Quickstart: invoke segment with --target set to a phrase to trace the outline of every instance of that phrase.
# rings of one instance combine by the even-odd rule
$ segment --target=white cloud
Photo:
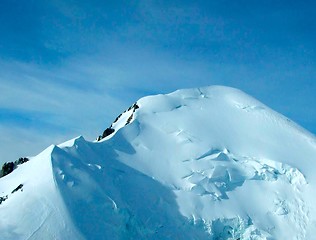
[[[32,154],[38,152],[49,143],[56,143],[56,139],[61,140],[66,140],[81,134],[92,140],[106,128],[116,115],[127,106],[125,102],[119,98],[114,98],[106,91],[102,92],[90,91],[88,87],[75,87],[70,83],[65,85],[59,78],[61,73],[57,71],[51,72],[48,70],[39,70],[37,66],[13,63],[9,68],[2,68],[2,73],[0,77],[0,110],[8,110],[21,113],[14,117],[17,118],[24,114],[35,115],[37,119],[32,118],[32,126],[24,125],[22,119],[10,119],[5,122],[5,112],[1,122],[0,151],[0,161],[4,161],[21,156],[24,150],[24,155]],[[89,84],[94,85],[93,80]]]

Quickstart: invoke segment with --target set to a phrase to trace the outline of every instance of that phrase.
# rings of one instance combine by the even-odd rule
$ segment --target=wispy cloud
[[[28,154],[28,152],[22,152],[23,148],[17,148],[19,142],[31,142],[31,139],[36,140],[40,139],[39,143],[33,144],[29,144],[30,152],[35,152],[31,149],[35,148],[39,151],[38,146],[44,147],[55,141],[51,141],[57,136],[61,141],[82,134],[93,140],[111,120],[115,114],[125,107],[124,102],[119,98],[112,97],[108,92],[93,91],[93,80],[90,82],[92,90],[88,87],[78,86],[59,79],[61,73],[57,71],[43,70],[39,70],[37,66],[16,63],[9,65],[12,67],[5,69],[1,69],[0,83],[1,81],[0,90],[1,94],[0,99],[0,125],[2,129],[0,138],[3,143],[18,143],[10,146],[1,144],[0,159],[16,156],[18,154]],[[73,75],[74,79],[80,81],[79,75]]]

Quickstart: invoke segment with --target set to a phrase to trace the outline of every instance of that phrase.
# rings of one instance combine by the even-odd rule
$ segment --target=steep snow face
[[[240,91],[231,88],[215,86],[197,89],[180,90],[170,94],[144,97],[115,120],[111,127],[114,131],[100,141],[90,142],[80,137],[50,148],[19,167],[12,173],[0,179],[0,192],[5,199],[0,205],[0,227],[6,239],[42,239],[52,236],[58,239],[233,239],[277,239],[313,239],[316,226],[316,213],[314,205],[316,181],[315,171],[316,143],[315,137],[288,119]],[[23,183],[22,189],[11,192]]]
[[[54,146],[51,146],[37,156],[30,159],[30,161],[20,166],[10,174],[0,179],[0,196],[4,196],[6,200],[0,204],[0,228],[1,232],[0,239],[84,239],[73,224],[70,218],[62,197],[54,180],[53,170],[51,162],[51,155],[55,148]]]
[[[316,157],[316,149],[315,138],[297,125],[256,100],[237,90],[223,87],[211,87],[198,89],[182,90],[170,94],[147,97],[138,101],[140,108],[133,123],[122,130],[118,136],[114,136],[110,141],[117,149],[120,161],[168,186],[173,189],[181,214],[195,222],[203,222],[212,236],[224,235],[225,230],[214,230],[215,218],[225,227],[226,221],[233,221],[238,223],[227,223],[234,233],[227,234],[234,238],[249,239],[240,231],[253,232],[253,237],[283,239],[308,239],[309,234],[315,226],[315,209],[312,203],[315,196],[314,185],[316,183],[314,162]],[[134,154],[126,153],[117,145],[123,137],[128,143]],[[243,230],[237,229],[244,224]]]

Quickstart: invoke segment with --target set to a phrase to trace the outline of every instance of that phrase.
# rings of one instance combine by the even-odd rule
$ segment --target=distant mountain
[[[12,240],[23,239],[151,239],[181,239],[262,240],[315,239],[316,217],[316,138],[296,124],[241,91],[226,87],[212,86],[203,88],[179,90],[170,94],[144,97],[119,116],[94,142],[87,141],[81,136],[59,145],[49,147],[41,153],[16,166],[13,172],[0,178],[0,239]]]

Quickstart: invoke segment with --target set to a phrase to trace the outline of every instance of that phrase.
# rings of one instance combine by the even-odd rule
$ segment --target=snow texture
[[[141,99],[116,119],[112,125],[113,133],[97,141],[89,142],[81,136],[56,146],[52,146],[0,179],[0,239],[16,240],[23,239],[172,239],[249,240],[315,239],[316,215],[314,200],[316,196],[316,140],[314,136],[290,120],[242,92],[228,87],[214,86],[196,89],[179,90],[170,94],[145,97]]]

